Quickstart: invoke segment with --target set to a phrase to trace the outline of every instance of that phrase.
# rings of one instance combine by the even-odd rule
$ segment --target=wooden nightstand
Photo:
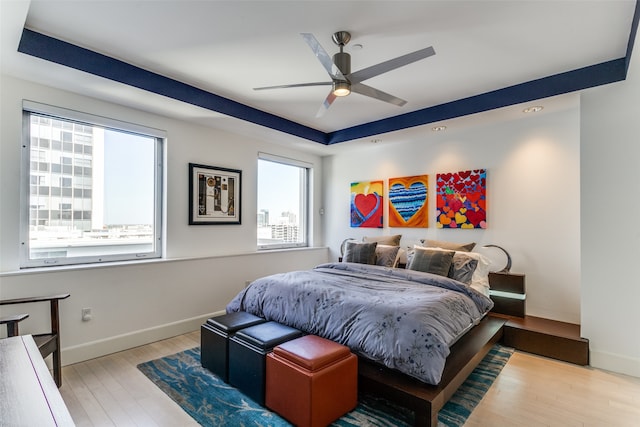
[[[526,310],[526,300],[525,275],[521,274],[504,273],[500,272],[489,272],[490,293],[490,297],[494,302],[494,307],[491,312],[511,316],[524,317]]]
[[[526,299],[525,278],[523,274],[502,273],[492,272],[489,276],[491,291],[490,297],[494,302],[494,308],[490,311],[492,316],[507,319],[503,329],[503,336],[502,341],[504,345],[523,351],[568,362],[583,365],[589,365],[589,341],[580,336],[580,325],[526,315]]]

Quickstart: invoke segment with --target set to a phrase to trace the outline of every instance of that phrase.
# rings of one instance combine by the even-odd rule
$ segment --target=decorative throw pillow
[[[447,276],[452,263],[455,252],[453,251],[449,251],[435,250],[427,248],[415,248],[413,256],[407,268],[411,270],[421,271],[435,274],[443,276]]]
[[[394,246],[384,245],[378,244],[375,251],[376,253],[376,264],[387,267],[396,267],[398,261],[400,246]]]
[[[468,283],[470,287],[489,297],[489,293],[490,287],[488,279],[489,269],[490,262],[488,258],[479,253],[472,252],[456,251],[454,257],[454,258],[463,256],[476,261],[476,265],[473,270],[470,282]],[[415,245],[412,253],[416,249],[427,249],[423,247]],[[449,272],[449,277],[453,278],[462,282],[464,281],[451,276],[455,273]],[[437,248],[429,248],[435,250],[446,251],[445,249]]]
[[[399,246],[402,235],[398,234],[399,235],[383,236],[367,236],[363,237],[363,242],[369,243],[376,242],[379,244],[384,245],[395,246]]]
[[[347,242],[358,242],[356,239],[352,238],[346,238],[348,239],[344,239],[342,243],[341,242],[340,251],[341,257],[344,257],[346,245]]]
[[[427,247],[440,248],[449,250],[469,252],[472,251],[476,244],[475,242],[467,243],[465,244],[435,240],[425,239],[420,241]]]
[[[369,243],[360,243],[349,241],[346,244],[345,253],[343,259],[344,262],[349,262],[367,264],[375,264],[376,258],[376,252],[377,242]]]
[[[468,256],[465,252],[458,251],[454,254],[448,277],[468,285],[471,284],[472,278],[478,264],[478,260]]]

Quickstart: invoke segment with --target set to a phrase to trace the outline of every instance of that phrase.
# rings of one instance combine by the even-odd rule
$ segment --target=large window
[[[258,160],[257,233],[258,249],[266,249],[308,246],[307,228],[308,220],[309,178],[311,171],[310,165],[302,162],[261,153]]]
[[[23,153],[21,215],[21,267],[31,267],[153,258],[161,257],[162,203],[162,147],[165,135],[162,131],[45,105],[25,101],[23,105]]]

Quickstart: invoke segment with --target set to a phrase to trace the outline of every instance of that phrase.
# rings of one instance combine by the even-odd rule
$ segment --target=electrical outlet
[[[90,308],[83,308],[81,312],[82,317],[82,321],[88,321],[92,320],[92,309]]]

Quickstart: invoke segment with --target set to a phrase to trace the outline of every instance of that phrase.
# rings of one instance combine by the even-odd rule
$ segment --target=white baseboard
[[[590,365],[595,368],[606,370],[636,377],[640,377],[640,359],[600,351],[590,350]]]
[[[209,318],[226,313],[224,311],[220,311],[199,316],[175,322],[141,330],[133,331],[129,333],[89,342],[74,346],[62,348],[62,365],[68,365],[81,362],[154,342],[198,330],[205,321]]]

